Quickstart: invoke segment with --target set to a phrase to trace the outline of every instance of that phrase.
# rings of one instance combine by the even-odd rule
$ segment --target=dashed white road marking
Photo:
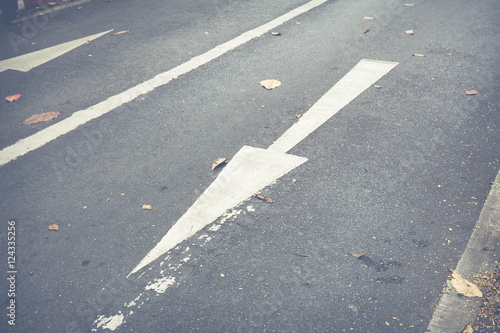
[[[307,159],[285,153],[310,134],[351,101],[395,67],[397,63],[363,59],[354,67],[316,103],[288,130],[273,144],[266,150],[244,146],[234,157],[222,171],[217,178],[167,233],[161,240],[141,261],[131,272],[128,276],[138,271],[215,220],[227,210],[236,206],[291,170],[304,163]]]
[[[27,72],[34,68],[39,66],[64,54],[82,45],[88,41],[94,40],[112,31],[114,29],[106,31],[57,45],[37,51],[12,58],[6,60],[0,61],[0,72],[10,69],[25,72]]]
[[[69,117],[32,135],[9,146],[0,151],[0,166],[10,162],[27,153],[41,147],[62,135],[66,134],[91,120],[99,117],[124,104],[133,100],[139,96],[148,93],[156,88],[166,84],[174,79],[195,69],[217,58],[231,50],[242,45],[299,15],[304,13],[326,2],[328,0],[313,0],[271,21],[252,30],[250,30],[227,42],[223,43],[201,55],[197,56],[182,64],[172,69],[157,75],[153,78],[142,83],[93,106],[87,109],[76,112]]]

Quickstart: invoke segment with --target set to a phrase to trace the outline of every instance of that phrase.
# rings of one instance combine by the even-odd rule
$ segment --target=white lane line
[[[215,180],[166,234],[158,244],[153,248],[129,274],[133,274],[159,257],[215,220],[227,210],[236,206],[291,170],[307,161],[307,158],[256,148],[244,146],[232,159]]]
[[[29,137],[20,140],[14,144],[0,151],[0,166],[1,166],[35,149],[39,148],[58,137],[71,131],[91,120],[99,117],[143,94],[147,93],[158,87],[166,84],[177,77],[201,66],[235,48],[240,46],[254,38],[259,36],[297,16],[302,14],[326,2],[328,0],[313,0],[267,23],[252,30],[246,32],[237,37],[214,48],[199,56],[195,57],[188,61],[170,70],[160,74],[151,79],[112,97],[85,110],[76,112],[71,116]]]
[[[354,67],[324,95],[291,127],[277,140],[267,149],[284,153],[288,151],[301,141],[354,99],[365,90],[394,68],[399,63],[363,59]]]
[[[10,69],[25,72],[27,72],[32,69],[58,57],[84,44],[85,42],[94,40],[114,30],[109,30],[104,32],[103,32],[64,43],[30,53],[5,60],[0,61],[0,72]]]
[[[233,158],[217,178],[167,233],[162,239],[141,261],[128,275],[135,273],[215,220],[227,210],[236,206],[272,182],[306,161],[307,159],[285,153],[303,139],[356,97],[395,67],[397,63],[363,59],[323,96],[303,116],[272,145],[266,150],[244,146]],[[307,120],[301,122],[303,118]]]
[[[455,271],[467,280],[471,281],[474,275],[495,269],[498,258],[496,251],[484,251],[483,247],[488,244],[499,246],[500,240],[500,188],[492,187],[464,252],[456,267]],[[469,321],[473,323],[477,317],[479,309],[483,302],[482,298],[468,298],[458,295],[454,290],[444,293],[425,332],[438,333],[459,332]],[[495,183],[500,183],[500,171],[496,177]]]

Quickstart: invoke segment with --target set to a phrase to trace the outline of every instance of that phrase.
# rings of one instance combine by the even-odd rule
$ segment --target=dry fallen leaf
[[[410,3],[406,4],[404,4],[404,6],[408,6],[409,7],[414,6],[414,4]]]
[[[452,270],[452,278],[451,283],[456,292],[466,297],[482,297],[483,295],[482,293],[476,285],[470,282],[459,275],[456,271]]]
[[[69,99],[68,101],[65,101],[59,104],[62,104],[60,105],[65,104],[69,104],[70,103]]]
[[[368,28],[366,29],[365,29],[363,33],[365,34],[369,32],[371,30]]]
[[[378,85],[373,84],[373,87],[379,89],[383,87]]]
[[[59,226],[56,224],[52,224],[50,225],[49,226],[49,230],[57,231],[59,230]]]
[[[355,254],[351,253],[347,253],[349,254],[356,258],[357,259],[358,259],[363,256],[365,255],[365,253]]]
[[[295,116],[298,120],[301,116],[302,118],[302,114],[297,114]]]
[[[467,95],[474,95],[478,94],[478,91],[476,90],[468,90],[464,93]]]
[[[269,80],[264,80],[260,82],[261,86],[269,90],[273,89],[281,85],[281,82],[277,80],[273,79],[267,79]]]
[[[414,30],[406,30],[405,33],[410,35],[414,35]]]
[[[279,32],[271,32],[272,35],[276,36],[280,36],[282,34]]]
[[[48,5],[53,6],[55,6],[59,3],[55,2],[49,2]]]
[[[10,101],[8,102],[12,102],[19,99],[22,96],[19,94],[14,94],[16,95],[12,95],[5,97],[5,100]]]
[[[488,251],[493,251],[495,249],[494,245],[486,244],[483,248],[483,250]]]
[[[414,53],[413,55],[412,53],[413,56],[418,57],[425,57],[425,55],[421,54]]]
[[[218,159],[214,161],[212,167],[212,171],[219,166],[224,163],[228,163],[228,159],[226,158],[218,158]]]
[[[32,124],[51,120],[59,116],[60,115],[60,111],[55,112],[53,111],[51,112],[43,113],[34,115],[26,119],[22,124],[26,125],[27,124]]]
[[[145,210],[151,210],[152,208],[152,206],[150,205],[142,205],[141,208]]]
[[[269,203],[272,203],[273,202],[272,199],[266,197],[261,194],[256,194],[256,197],[260,199]]]
[[[122,30],[124,31],[120,31],[113,34],[114,35],[119,35],[127,33],[129,33],[129,30]]]
[[[91,42],[92,41],[88,40],[84,43],[87,45],[91,44]]]
[[[367,20],[375,20],[373,17],[363,16],[362,15],[362,19]]]

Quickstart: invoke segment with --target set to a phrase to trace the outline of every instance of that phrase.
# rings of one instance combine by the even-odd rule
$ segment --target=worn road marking
[[[267,150],[244,146],[233,158],[214,181],[150,252],[141,261],[132,271],[129,275],[136,272],[168,251],[184,240],[188,238],[219,217],[227,210],[236,206],[291,170],[305,162],[307,158]]]
[[[0,166],[1,166],[33,150],[41,147],[60,136],[66,134],[91,120],[99,117],[124,104],[133,100],[139,96],[148,93],[156,88],[166,84],[174,79],[215,59],[235,48],[240,46],[253,39],[288,21],[293,18],[306,12],[326,2],[328,0],[313,0],[271,21],[252,30],[248,31],[229,41],[219,45],[203,54],[199,55],[180,65],[172,69],[157,75],[153,78],[144,82],[121,93],[113,96],[87,109],[76,112],[69,117],[63,120],[9,146],[0,151]]]
[[[141,261],[131,272],[129,276],[147,265],[219,217],[227,210],[236,206],[288,172],[306,161],[307,159],[285,153],[310,134],[351,101],[395,67],[398,63],[363,59],[323,96],[288,130],[273,144],[266,150],[244,146],[225,167],[217,178],[167,233],[162,239]]]
[[[36,67],[41,65],[62,55],[84,44],[85,42],[94,40],[114,30],[109,30],[104,32],[103,32],[64,43],[30,53],[5,60],[0,61],[0,72],[10,69],[25,72],[27,72]]]

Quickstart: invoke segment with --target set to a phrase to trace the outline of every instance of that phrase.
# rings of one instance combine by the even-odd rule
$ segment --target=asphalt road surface
[[[22,16],[18,24],[0,27],[0,227],[2,262],[0,332],[425,332],[443,292],[451,268],[455,268],[464,252],[500,167],[499,65],[500,4],[497,0],[389,1],[224,0],[210,1],[178,0],[91,0],[38,16]],[[344,96],[348,100],[304,138],[284,151],[276,152],[269,147],[295,124],[305,124],[315,109],[329,109]],[[253,176],[254,165],[239,157],[245,145],[258,158],[266,184],[258,189],[272,204],[251,195],[242,204],[225,206],[225,195],[239,195],[263,180]],[[195,203],[178,245],[159,251],[159,256],[130,274]],[[379,63],[393,66],[357,93],[352,93]],[[228,182],[199,208],[196,204],[208,187],[227,175]],[[59,116],[48,121],[20,125],[31,115],[59,111]],[[199,232],[189,221],[204,220],[204,212],[222,206],[222,216],[202,222]],[[355,81],[334,87],[337,97],[320,99],[346,75]],[[282,84],[270,91],[261,86],[261,80],[276,79]],[[227,158],[230,162],[211,170],[216,158]],[[54,46],[81,40],[56,54]],[[358,70],[361,59],[373,60],[367,68]],[[24,69],[14,68],[14,57],[32,54],[17,61]],[[20,94],[21,98],[9,103],[3,97]],[[298,163],[280,168],[286,157]],[[456,318],[443,318],[452,328]],[[58,231],[48,229],[56,223]]]

